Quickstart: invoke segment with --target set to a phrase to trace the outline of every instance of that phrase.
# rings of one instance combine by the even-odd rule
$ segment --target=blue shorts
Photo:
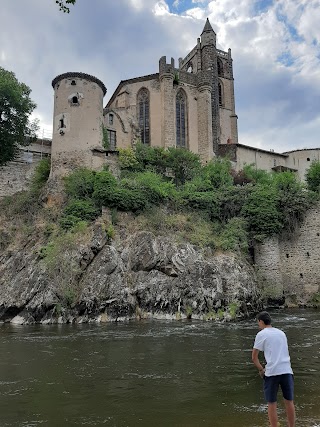
[[[266,401],[270,403],[273,403],[277,401],[277,395],[279,387],[280,386],[283,394],[283,398],[290,401],[293,401],[294,395],[294,379],[292,374],[281,374],[283,375],[269,376],[271,377],[264,376],[264,383],[263,388]]]

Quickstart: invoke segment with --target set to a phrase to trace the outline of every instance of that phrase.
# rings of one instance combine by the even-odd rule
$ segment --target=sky
[[[18,80],[27,84],[32,89],[31,98],[38,104],[33,116],[39,118],[42,135],[51,137],[53,110],[53,92],[51,81],[59,74],[72,71],[84,72],[96,76],[106,85],[108,91],[103,101],[105,105],[121,80],[157,73],[160,56],[174,57],[177,65],[179,57],[183,57],[194,47],[208,17],[217,35],[217,48],[227,51],[231,47],[233,60],[236,110],[238,117],[239,143],[277,152],[320,147],[320,0],[77,0],[75,6],[70,6],[70,14],[61,13],[54,0],[1,0],[0,19],[0,66],[15,73]]]

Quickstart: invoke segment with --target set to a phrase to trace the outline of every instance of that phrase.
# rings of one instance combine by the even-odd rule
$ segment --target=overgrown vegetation
[[[291,172],[269,173],[257,169],[249,164],[241,171],[235,174],[228,159],[215,159],[202,167],[198,156],[184,149],[167,149],[137,144],[136,148],[120,150],[121,178],[117,179],[107,170],[96,172],[83,168],[75,171],[64,179],[65,189],[67,199],[62,210],[58,212],[47,209],[44,230],[45,237],[50,240],[74,230],[82,224],[89,224],[100,216],[104,207],[109,208],[111,215],[111,222],[105,230],[111,240],[114,236],[119,218],[118,212],[128,212],[133,218],[125,226],[134,230],[147,229],[159,234],[173,234],[178,240],[187,241],[198,246],[211,248],[215,250],[248,252],[248,248],[256,241],[261,241],[270,236],[294,229],[312,203],[318,196],[320,177],[320,165],[313,163],[307,175],[308,188],[298,181],[296,176]],[[25,218],[35,217],[41,205],[39,198],[41,189],[49,174],[49,162],[45,159],[39,165],[34,176],[30,191],[21,193],[12,198],[6,198],[1,203],[9,215],[21,215]],[[3,246],[8,243],[7,233],[2,233]]]
[[[129,148],[121,150],[119,158],[122,174],[118,180],[107,170],[95,172],[84,169],[79,169],[65,179],[65,188],[69,199],[60,221],[61,226],[66,230],[71,229],[80,221],[91,221],[100,214],[103,206],[111,209],[114,217],[118,211],[135,213],[135,226],[165,234],[172,231],[178,239],[186,239],[197,245],[232,251],[238,250],[246,252],[253,241],[261,241],[270,236],[294,229],[316,197],[315,186],[308,190],[292,172],[273,173],[257,170],[253,165],[248,165],[241,171],[235,174],[228,159],[215,159],[202,167],[199,157],[195,154],[183,149],[151,147],[139,143],[134,149]]]

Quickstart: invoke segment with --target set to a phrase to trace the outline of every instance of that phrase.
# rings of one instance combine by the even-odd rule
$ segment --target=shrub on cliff
[[[60,224],[63,229],[70,229],[74,227],[78,223],[82,221],[92,221],[100,215],[101,211],[91,200],[73,200],[68,203],[60,220]]]
[[[167,199],[174,198],[176,191],[175,187],[173,183],[166,180],[160,175],[154,172],[146,170],[148,171],[140,172],[136,173],[127,178],[121,180],[121,187],[134,190],[138,190],[144,192],[146,198],[150,203],[154,204],[158,204],[162,202]]]
[[[69,175],[64,178],[65,191],[69,197],[76,199],[83,199],[90,198],[94,191],[95,176],[95,172],[91,170],[84,168],[79,168]]]
[[[318,161],[313,161],[310,167],[307,171],[305,177],[307,182],[308,188],[312,191],[316,192],[320,192],[320,162]]]
[[[51,163],[49,158],[45,158],[40,161],[37,166],[31,181],[31,191],[36,192],[40,190],[44,185],[47,181],[50,173],[50,167]]]

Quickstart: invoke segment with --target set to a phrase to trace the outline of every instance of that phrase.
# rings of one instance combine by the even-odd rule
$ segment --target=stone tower
[[[69,72],[57,76],[53,79],[52,84],[54,91],[54,106],[53,129],[50,178],[54,178],[66,175],[75,168],[82,167],[87,167],[91,169],[100,169],[104,162],[104,152],[102,144],[103,136],[102,128],[103,120],[103,98],[106,93],[106,87],[100,80],[93,76],[78,72]]]
[[[211,98],[212,120],[212,139],[213,151],[217,152],[220,141],[220,129],[219,106],[218,72],[216,41],[216,35],[207,17],[207,19],[201,36],[201,73],[209,72],[211,76]]]

